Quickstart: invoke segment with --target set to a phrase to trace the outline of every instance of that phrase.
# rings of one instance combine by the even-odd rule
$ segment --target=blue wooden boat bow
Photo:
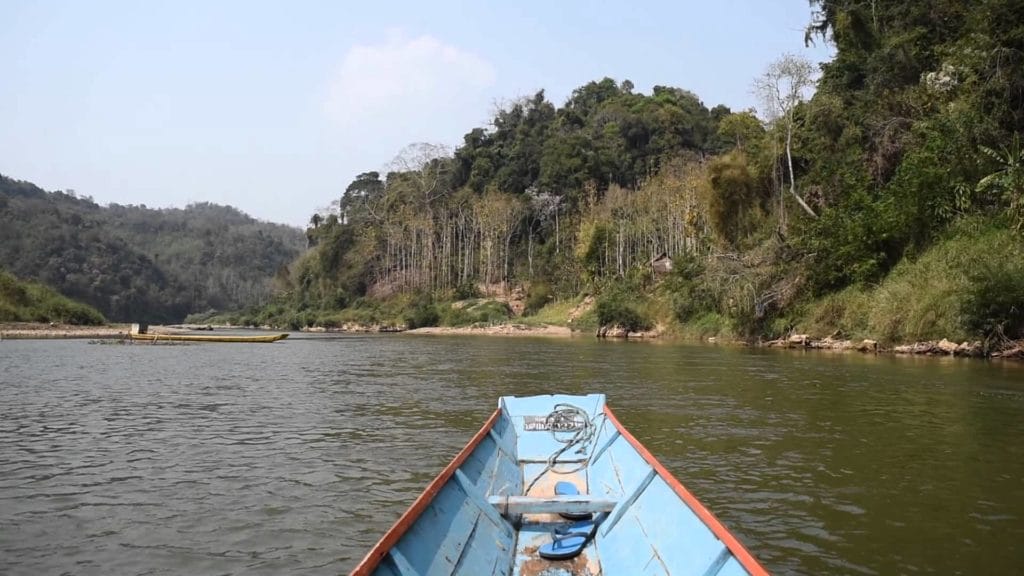
[[[502,397],[497,410],[444,470],[436,477],[350,574],[354,576],[470,575],[543,576],[567,575],[614,576],[630,574],[720,576],[768,574],[743,545],[624,428],[606,404],[604,394],[581,396]]]

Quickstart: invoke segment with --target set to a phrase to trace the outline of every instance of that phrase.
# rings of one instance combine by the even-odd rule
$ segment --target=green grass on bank
[[[23,281],[0,269],[0,322],[53,322],[78,325],[99,325],[106,324],[106,319],[96,310],[89,306],[72,300],[37,282]]]
[[[889,344],[946,338],[957,341],[995,338],[1001,336],[1016,338],[1024,337],[1024,241],[1020,234],[1008,229],[986,228],[973,221],[963,222],[948,238],[937,243],[915,260],[905,259],[877,286],[854,286],[816,301],[806,306],[795,323],[795,331],[820,336],[839,330],[846,338],[871,338]]]
[[[571,313],[575,308],[581,304],[584,298],[582,297],[550,301],[534,313],[529,315],[525,315],[516,321],[529,326],[542,326],[546,325],[565,326],[569,325],[568,320]]]

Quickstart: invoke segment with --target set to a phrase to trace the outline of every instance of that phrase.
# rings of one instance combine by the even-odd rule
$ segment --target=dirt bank
[[[409,334],[454,335],[486,335],[509,336],[535,336],[568,337],[573,335],[572,331],[568,327],[548,325],[538,326],[532,326],[514,323],[489,326],[443,327],[426,327],[405,331]]]

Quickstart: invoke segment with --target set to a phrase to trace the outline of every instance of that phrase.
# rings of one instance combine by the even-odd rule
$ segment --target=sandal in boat
[[[569,525],[556,527],[553,533],[553,539],[551,543],[544,544],[538,548],[539,555],[543,558],[551,560],[562,560],[574,558],[579,555],[596,533],[597,523],[592,520],[588,520]]]

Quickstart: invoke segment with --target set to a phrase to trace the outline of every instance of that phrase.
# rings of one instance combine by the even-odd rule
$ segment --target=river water
[[[1024,365],[978,361],[800,353],[661,343],[598,342],[591,339],[480,338],[405,336],[294,337],[279,343],[173,346],[92,344],[82,341],[0,341],[0,574],[345,574],[481,425],[503,394],[604,392],[622,422],[747,545],[771,572],[779,574],[1019,574],[1024,560]]]

